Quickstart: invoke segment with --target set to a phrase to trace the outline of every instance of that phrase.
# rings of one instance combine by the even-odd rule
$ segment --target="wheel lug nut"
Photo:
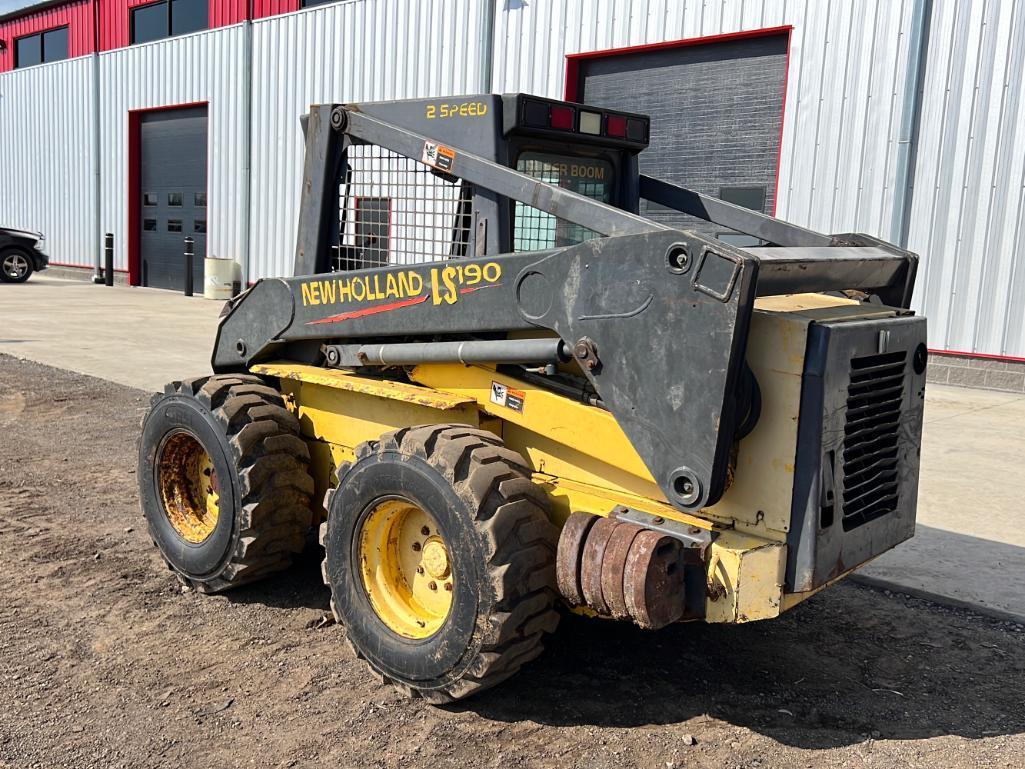
[[[412,547],[413,551],[417,552],[421,551],[422,547],[420,543],[416,542],[415,541],[412,545]]]
[[[430,535],[430,531],[429,527],[425,525],[421,529],[421,534],[425,536],[426,536]]]
[[[429,589],[432,590],[436,590],[437,586],[436,582],[432,581],[428,584]]]
[[[418,574],[424,574],[424,569],[422,566],[418,566],[416,570]]]
[[[453,588],[452,583],[445,583],[444,587],[446,591],[452,592]]]

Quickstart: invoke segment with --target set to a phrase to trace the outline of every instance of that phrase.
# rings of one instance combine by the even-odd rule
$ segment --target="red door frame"
[[[585,60],[605,58],[631,54],[752,38],[786,34],[787,38],[787,45],[783,86],[781,120],[772,215],[775,215],[778,196],[780,165],[783,141],[783,126],[785,121],[787,89],[788,84],[793,25],[780,26],[646,44],[570,54],[566,54],[565,93],[565,100],[578,103],[582,97],[579,78],[580,63]]]
[[[141,124],[143,115],[157,112],[200,107],[207,108],[207,116],[209,120],[209,101],[204,101],[193,102],[132,110],[128,111],[128,204],[127,208],[128,224],[127,256],[128,268],[128,283],[132,286],[140,286],[141,280]],[[207,160],[207,173],[209,181],[209,170],[210,154],[208,145]]]

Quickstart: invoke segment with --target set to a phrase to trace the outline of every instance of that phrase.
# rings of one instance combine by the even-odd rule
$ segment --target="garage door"
[[[182,290],[185,276],[184,238],[190,235],[195,241],[193,264],[193,286],[197,294],[203,290],[203,258],[206,252],[207,201],[206,192],[207,158],[207,115],[205,107],[149,113],[142,116],[140,124],[140,245],[141,283],[145,286]]]
[[[650,114],[652,121],[651,146],[640,155],[641,171],[707,194],[769,213],[773,212],[789,39],[783,33],[693,45],[681,45],[579,60],[578,79],[579,97],[584,103]],[[745,246],[751,240],[643,201],[641,213],[676,227],[692,228]]]

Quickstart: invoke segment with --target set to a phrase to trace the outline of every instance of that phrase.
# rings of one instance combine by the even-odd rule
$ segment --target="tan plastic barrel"
[[[233,285],[237,278],[237,265],[234,259],[213,257],[207,257],[204,261],[204,295],[205,299],[222,300],[230,299],[233,294]]]

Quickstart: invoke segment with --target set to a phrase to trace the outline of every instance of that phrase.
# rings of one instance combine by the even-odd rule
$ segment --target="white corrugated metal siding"
[[[565,55],[792,25],[776,215],[799,224],[833,232],[860,231],[889,236],[893,203],[894,157],[900,124],[900,97],[908,64],[907,36],[913,1],[861,0],[838,2],[763,0],[733,1],[683,0],[510,0],[497,13],[494,58],[494,86],[497,91],[528,91],[562,99],[565,94]]]
[[[482,0],[356,0],[258,21],[253,24],[252,163],[251,256],[248,280],[290,273],[294,254],[303,147],[299,117],[313,103],[383,100],[474,93],[483,90],[480,66],[485,14]]]
[[[113,51],[100,55],[101,152],[101,224],[103,231],[115,233],[115,265],[125,269],[127,262],[128,215],[127,211],[128,111],[208,102],[208,214],[207,253],[214,256],[242,259],[244,179],[242,150],[247,139],[242,112],[244,93],[244,64],[243,27],[235,26]]]
[[[508,0],[497,14],[494,65],[494,89],[532,91],[561,99],[565,92],[565,56],[569,54],[787,25],[793,25],[780,169],[777,215],[794,222],[829,232],[860,231],[892,240],[899,236],[895,214],[896,162],[909,61],[914,0],[795,1],[619,0]],[[914,306],[929,317],[931,346],[937,349],[1025,357],[1025,269],[1017,252],[1025,231],[1025,47],[1025,4],[1006,0],[947,0],[933,3],[907,245],[922,257]]]
[[[102,230],[116,233],[117,265],[124,268],[127,233],[128,111],[199,102],[209,103],[209,252],[239,258],[250,237],[249,280],[289,272],[294,247],[302,153],[298,116],[312,103],[452,95],[484,90],[483,57],[488,0],[351,0],[256,22],[252,25],[252,131],[246,132],[246,28],[242,25],[100,54],[101,192],[98,203],[93,193],[91,58],[84,58],[0,75],[0,223],[45,231],[54,261],[90,266],[95,255],[94,212],[99,204]],[[777,214],[791,221],[829,232],[856,231],[895,238],[898,167],[912,29],[917,0],[498,0],[494,18],[493,91],[529,91],[562,98],[567,54],[782,26],[792,26],[779,181]],[[923,256],[915,305],[930,317],[930,341],[934,348],[1025,357],[1025,270],[1016,254],[1025,226],[1025,4],[1004,0],[933,2],[907,245]],[[252,152],[251,228],[245,233],[246,141]]]
[[[1025,233],[1025,58],[1025,3],[999,0],[935,2],[930,37],[929,59],[924,86],[922,122],[908,246],[923,255],[919,278],[919,297],[929,320],[932,346],[950,350],[1025,357],[1025,264],[1018,252]]]
[[[92,63],[90,56],[72,60],[13,71],[0,76],[0,225],[43,232],[46,237],[45,249],[54,263],[88,266],[92,264],[98,245],[93,244],[95,202],[92,159],[93,106],[91,97]]]

